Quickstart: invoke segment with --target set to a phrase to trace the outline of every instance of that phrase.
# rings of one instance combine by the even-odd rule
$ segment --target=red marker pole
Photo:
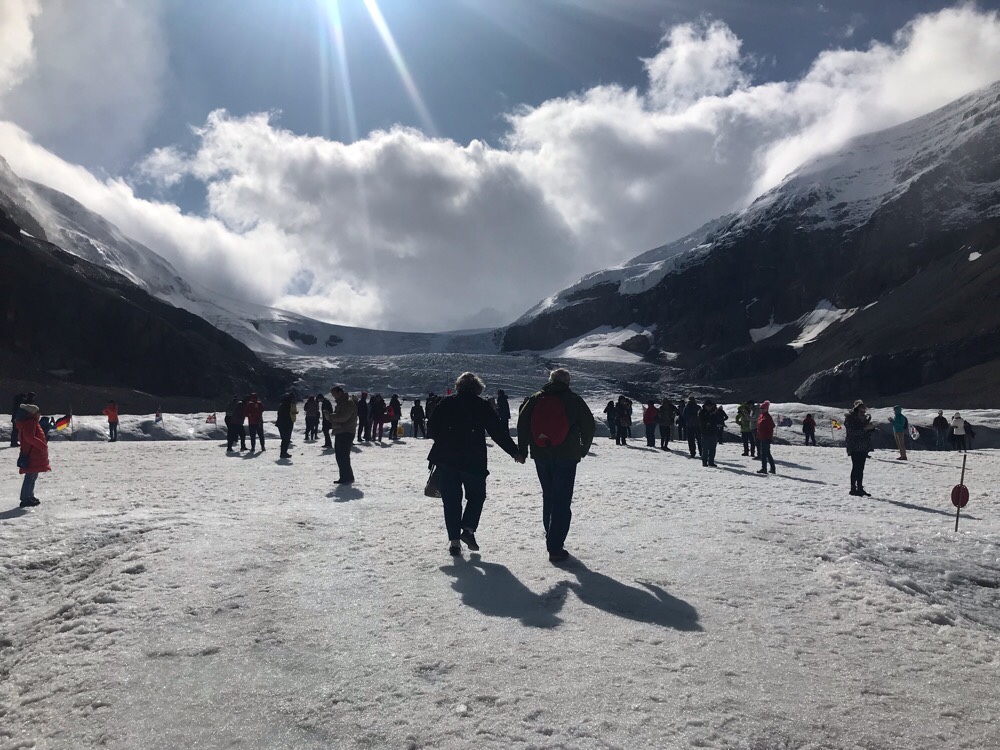
[[[969,493],[968,489],[964,484],[964,476],[966,467],[967,453],[963,457],[963,463],[960,484],[953,487],[951,495],[952,502],[956,507],[956,511],[955,532],[957,532],[959,523],[961,508],[965,507],[969,500]]]

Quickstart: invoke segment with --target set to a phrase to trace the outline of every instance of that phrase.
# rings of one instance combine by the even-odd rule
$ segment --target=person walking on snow
[[[412,425],[412,434],[415,439],[419,433],[426,439],[425,414],[420,399],[414,399],[414,405],[411,409],[410,414]]]
[[[631,420],[631,411],[624,396],[619,396],[616,406],[616,423],[617,427],[616,436],[616,445],[627,445],[627,439],[629,436]]]
[[[118,437],[119,417],[118,407],[115,401],[111,400],[108,404],[102,411],[103,415],[107,416],[109,428],[109,442],[116,442]]]
[[[895,416],[888,418],[891,423],[894,437],[899,454],[896,460],[907,460],[905,443],[906,435],[909,426],[907,418],[903,415],[901,406],[897,405],[893,407]]]
[[[313,395],[309,395],[306,400],[303,407],[303,411],[305,416],[305,434],[304,439],[314,441],[318,439],[318,433],[320,418],[320,404]]]
[[[243,418],[243,411],[244,405],[235,394],[226,406],[224,420],[227,431],[227,452],[232,452],[236,443],[239,439],[239,429],[242,424]],[[246,450],[245,444],[242,443],[241,450]]]
[[[386,404],[381,394],[375,394],[371,399],[369,403],[369,420],[371,423],[371,433],[372,439],[381,443],[383,439],[386,414]]]
[[[679,420],[684,423],[688,442],[690,456],[695,458],[697,450],[697,455],[703,455],[702,438],[700,424],[700,410],[694,396],[690,396],[687,403],[684,407]]]
[[[852,462],[852,469],[850,478],[851,484],[850,494],[854,496],[872,496],[863,488],[865,464],[869,455],[872,450],[871,435],[875,428],[867,411],[865,404],[860,400],[856,400],[851,411],[845,414],[844,423],[846,434],[846,450]]]
[[[816,440],[815,436],[816,426],[816,422],[811,413],[806,415],[805,419],[803,421],[802,430],[805,437],[805,444],[806,446],[810,445],[810,441],[813,446],[816,446]]]
[[[390,424],[390,440],[398,440],[398,435],[397,431],[399,422],[402,417],[402,407],[398,394],[393,394],[388,405],[386,410],[387,420]]]
[[[39,422],[39,406],[29,403],[19,404],[15,426],[17,430],[20,450],[17,462],[19,474],[23,476],[20,498],[20,507],[34,507],[41,503],[34,495],[35,484],[39,473],[50,471],[47,442]]]
[[[358,423],[357,438],[357,442],[370,442],[371,438],[371,422],[369,418],[369,411],[368,394],[362,391],[360,398],[357,402]]]
[[[936,440],[936,450],[948,450],[947,443],[949,424],[948,419],[943,416],[943,411],[939,410],[932,423],[935,432]]]
[[[699,415],[701,434],[701,455],[703,467],[716,467],[715,460],[719,431],[726,421],[725,412],[716,405],[713,400],[707,399],[704,404]]]
[[[244,411],[247,419],[252,452],[256,451],[256,443],[259,438],[261,452],[265,452],[264,442],[263,417],[264,405],[258,398],[257,393],[251,393],[244,407]]]
[[[614,400],[609,400],[609,401],[603,412],[606,416],[606,422],[609,429],[609,437],[617,442],[617,408]]]
[[[277,410],[276,425],[278,429],[281,440],[279,458],[284,459],[292,457],[288,450],[290,445],[294,421],[292,415],[291,411],[294,404],[294,398],[290,393],[286,393],[280,401]]]
[[[496,398],[498,415],[509,432],[509,425],[511,418],[511,412],[508,397],[504,390],[498,389]]]
[[[351,462],[351,453],[358,422],[358,403],[356,399],[348,394],[345,388],[339,384],[331,387],[330,392],[334,399],[335,406],[331,418],[331,428],[334,435],[334,450],[339,472],[339,476],[335,483],[340,484],[354,484],[355,478]]]
[[[331,438],[333,407],[332,403],[320,392],[316,397],[320,405],[320,409],[322,424],[322,430],[324,437],[324,450],[333,448],[333,444]],[[353,432],[352,434],[352,442],[353,440]]]
[[[643,412],[643,421],[647,443],[647,447],[656,447],[656,430],[659,413],[654,401],[649,401]]]
[[[952,439],[955,449],[961,452],[967,452],[965,422],[960,413],[956,412],[952,419],[951,425]]]
[[[474,373],[465,372],[455,381],[455,393],[438,401],[428,423],[434,443],[426,459],[434,466],[434,477],[441,496],[450,555],[461,555],[461,541],[472,551],[480,550],[475,535],[478,528],[486,497],[486,478],[489,474],[486,439],[487,432],[495,443],[519,463],[524,463],[526,458],[518,449],[498,416],[481,395],[485,388],[483,381]],[[463,512],[463,489],[465,497],[465,507]]]
[[[523,456],[530,449],[542,490],[543,502],[543,525],[546,535],[546,545],[550,562],[557,563],[570,557],[564,546],[572,518],[571,508],[577,465],[589,452],[595,433],[594,417],[584,400],[570,389],[571,376],[567,370],[560,368],[550,372],[549,382],[527,402],[520,412],[517,426],[518,448]]]
[[[774,420],[769,413],[770,402],[766,400],[760,404],[760,414],[757,420],[757,432],[756,437],[758,445],[758,454],[762,468],[756,473],[763,474],[768,474],[768,463],[770,466],[770,473],[775,474],[776,468],[774,460],[771,454],[771,448],[775,426]]]
[[[660,446],[661,450],[669,450],[669,442],[671,438],[672,428],[674,422],[677,414],[677,410],[672,401],[668,398],[664,397],[658,409],[657,421],[660,433]]]
[[[748,401],[739,405],[737,412],[736,421],[740,429],[743,448],[742,456],[756,457],[756,442],[754,438],[754,432],[756,428],[756,423],[752,416],[753,406],[753,402]]]

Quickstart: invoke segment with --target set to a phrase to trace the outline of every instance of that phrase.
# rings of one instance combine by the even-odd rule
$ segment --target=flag
[[[59,419],[55,421],[55,427],[58,432],[69,427],[72,419],[72,415],[66,415]]]
[[[213,414],[208,415],[206,419],[206,423],[215,424],[217,424],[217,420],[216,413],[211,413]]]
[[[154,423],[162,422],[162,414],[160,410],[158,409],[155,414]]]
[[[838,421],[836,419],[832,419],[831,421],[832,425],[833,428],[839,430],[843,429],[842,424]]]

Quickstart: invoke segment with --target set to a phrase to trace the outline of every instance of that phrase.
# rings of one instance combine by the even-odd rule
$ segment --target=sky
[[[913,119],[1000,78],[1000,1],[957,5],[911,0],[822,2],[707,0],[331,0],[5,0],[0,5],[0,153],[19,174],[68,193],[165,257],[183,274],[223,294],[351,326],[426,331],[502,325],[579,278],[687,234],[711,219],[741,208],[802,164],[842,146],[851,137]]]

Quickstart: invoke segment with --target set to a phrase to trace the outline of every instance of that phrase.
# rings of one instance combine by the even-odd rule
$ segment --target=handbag
[[[30,454],[25,453],[19,455],[16,462],[17,468],[21,469],[24,468],[28,468],[30,462],[29,457]]]
[[[436,481],[435,474],[436,467],[432,467],[430,470],[429,475],[424,488],[424,495],[428,497],[440,498],[441,494]]]

